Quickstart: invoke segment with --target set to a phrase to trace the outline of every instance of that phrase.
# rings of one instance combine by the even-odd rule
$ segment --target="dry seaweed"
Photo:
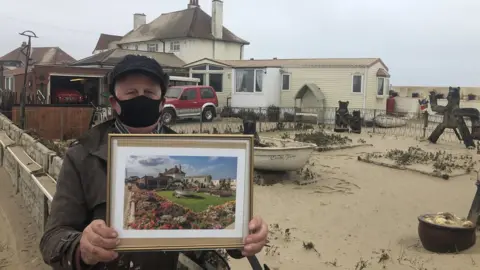
[[[394,161],[397,166],[406,166],[414,164],[418,164],[431,165],[434,172],[443,172],[450,173],[456,170],[463,170],[468,173],[472,171],[476,163],[470,155],[464,155],[452,154],[445,151],[440,151],[432,152],[426,151],[418,147],[410,147],[406,150],[395,149],[387,151],[385,154],[377,153],[369,153],[366,157],[367,160],[378,158],[385,158]]]
[[[298,141],[308,143],[313,143],[320,147],[324,146],[339,145],[345,145],[353,141],[348,137],[336,134],[327,133],[323,130],[317,130],[315,131],[295,134],[295,141]]]

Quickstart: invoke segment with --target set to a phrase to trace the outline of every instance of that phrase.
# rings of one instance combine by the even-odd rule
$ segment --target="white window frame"
[[[8,76],[10,77],[5,77],[4,81],[4,85],[5,89],[3,90],[9,90],[14,91],[14,77],[12,76]]]
[[[281,87],[282,91],[290,91],[291,89],[291,83],[292,85],[291,80],[291,73],[283,73],[282,76]],[[283,82],[284,76],[288,76],[289,78],[288,85],[288,89],[284,89],[283,84]]]
[[[180,50],[180,41],[171,41],[170,44],[170,51],[173,52],[179,52]]]
[[[235,78],[234,89],[235,93],[240,94],[262,94],[263,92],[263,86],[262,84],[262,89],[259,89],[262,91],[257,91],[256,86],[256,78],[257,72],[262,72],[263,76],[265,75],[265,71],[264,69],[246,68],[237,68],[239,69],[235,69]],[[245,92],[237,91],[236,71],[237,73],[238,71],[239,70],[253,70],[254,74],[253,83],[253,92]],[[262,83],[264,78],[264,76],[262,79]]]
[[[389,88],[390,84],[389,79],[388,77],[377,77],[376,93],[377,97],[384,97],[389,95]],[[378,94],[378,88],[380,79],[381,80],[383,80],[383,94]]]
[[[351,78],[351,93],[356,94],[363,94],[364,90],[364,75],[362,74],[353,74]],[[358,76],[361,77],[360,88],[360,92],[354,92],[354,78]]]
[[[147,51],[150,52],[158,52],[158,44],[154,43],[150,43],[152,44],[147,44]]]

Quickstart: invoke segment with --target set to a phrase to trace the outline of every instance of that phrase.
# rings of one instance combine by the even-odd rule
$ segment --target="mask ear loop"
[[[163,118],[163,114],[165,102],[165,96],[167,89],[168,91],[169,80],[169,76],[166,72],[163,77],[163,80],[161,86],[162,93],[161,96],[161,100],[162,108],[160,112],[159,126],[163,126],[164,125]]]

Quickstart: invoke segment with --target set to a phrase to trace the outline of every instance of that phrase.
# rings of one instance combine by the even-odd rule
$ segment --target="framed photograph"
[[[239,135],[208,135],[196,134],[160,135],[110,134],[109,139],[107,190],[107,224],[118,231],[120,242],[117,250],[180,250],[225,248],[230,249],[242,248],[244,239],[249,232],[248,223],[252,217],[253,159],[253,136]]]

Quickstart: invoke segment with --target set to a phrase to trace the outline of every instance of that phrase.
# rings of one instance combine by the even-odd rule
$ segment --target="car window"
[[[203,99],[210,99],[215,97],[215,95],[212,89],[210,88],[201,88],[200,91],[202,100]]]
[[[197,97],[197,93],[196,89],[188,89],[184,91],[182,95],[182,100],[195,100]]]

